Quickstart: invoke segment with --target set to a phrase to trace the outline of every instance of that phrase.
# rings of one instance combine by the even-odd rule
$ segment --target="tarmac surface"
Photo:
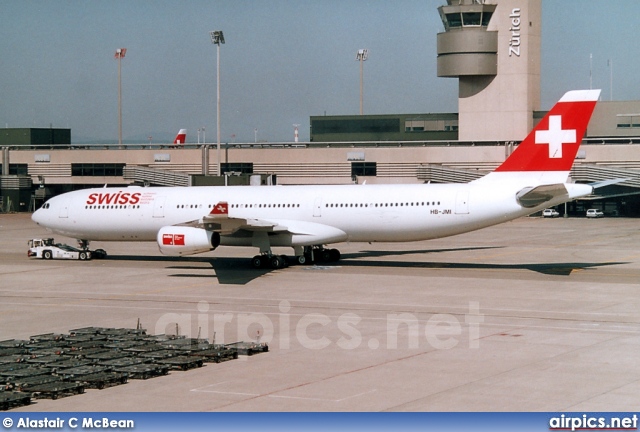
[[[154,243],[92,243],[90,247],[107,249],[108,259],[85,261],[27,259],[27,239],[52,236],[32,222],[28,213],[0,215],[0,341],[87,327],[135,328],[138,319],[149,334],[176,334],[206,338],[221,343],[258,339],[269,344],[270,352],[147,380],[130,380],[127,384],[54,400],[42,399],[11,411],[563,411],[635,411],[640,404],[640,220],[616,218],[589,220],[585,218],[555,219],[525,218],[465,235],[426,242],[387,244],[339,244],[343,259],[335,265],[296,266],[274,271],[249,269],[254,248],[222,248],[210,253],[183,258],[162,257]],[[56,241],[76,245],[74,240],[55,236]]]

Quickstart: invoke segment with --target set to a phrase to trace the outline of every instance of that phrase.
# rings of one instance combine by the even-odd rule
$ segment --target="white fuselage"
[[[75,191],[53,198],[33,215],[33,220],[54,232],[82,240],[119,241],[154,241],[160,228],[201,220],[217,202],[227,201],[229,205],[229,217],[259,219],[283,224],[299,222],[309,222],[333,227],[343,231],[350,241],[385,242],[415,241],[443,237],[471,231],[503,222],[537,211],[539,208],[523,208],[516,201],[515,194],[520,186],[506,182],[472,183],[466,184],[291,186],[180,187],[157,188],[153,187],[104,188]],[[238,245],[251,245],[251,237],[222,235],[221,244]]]

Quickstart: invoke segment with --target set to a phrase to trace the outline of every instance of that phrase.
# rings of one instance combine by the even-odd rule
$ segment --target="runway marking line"
[[[230,395],[257,397],[261,394],[250,393],[236,392],[227,391],[209,390],[206,389],[210,388],[215,387],[220,385],[230,383],[230,381],[225,381],[217,383],[206,386],[190,390],[193,392],[212,393]]]
[[[254,397],[266,396],[272,398],[289,399],[304,400],[317,401],[332,402],[339,403],[351,399],[377,392],[377,389],[374,389],[356,394],[337,399],[313,397],[296,396],[292,396],[272,394],[260,394],[228,391],[216,390],[208,390],[210,388],[225,384],[233,383],[230,380],[221,382],[190,390],[193,392],[210,393],[228,395]],[[289,390],[288,388],[283,391]]]
[[[275,398],[291,399],[302,400],[308,400],[319,401],[334,402],[339,403],[344,401],[362,396],[376,392],[377,392],[377,389],[373,389],[368,391],[367,391],[356,394],[339,399],[318,398],[308,397],[291,396],[270,394],[268,397]]]

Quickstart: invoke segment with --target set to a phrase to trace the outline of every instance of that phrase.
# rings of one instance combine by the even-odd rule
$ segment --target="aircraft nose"
[[[42,221],[43,211],[42,207],[41,209],[36,210],[32,215],[31,219],[37,224],[40,225]]]
[[[35,223],[39,225],[46,226],[46,222],[51,211],[50,207],[52,201],[50,200],[43,204],[40,208],[33,213],[31,218]]]

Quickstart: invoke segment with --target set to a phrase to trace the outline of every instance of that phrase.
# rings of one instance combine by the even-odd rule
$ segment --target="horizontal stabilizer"
[[[589,183],[589,186],[593,187],[595,189],[620,183],[627,181],[632,180],[631,178],[617,178],[619,179],[614,179],[601,181],[592,183]]]
[[[530,208],[535,207],[549,201],[557,196],[567,195],[567,190],[564,184],[560,184],[544,185],[536,187],[530,187],[523,189],[517,193],[516,198],[519,204],[526,208]]]

